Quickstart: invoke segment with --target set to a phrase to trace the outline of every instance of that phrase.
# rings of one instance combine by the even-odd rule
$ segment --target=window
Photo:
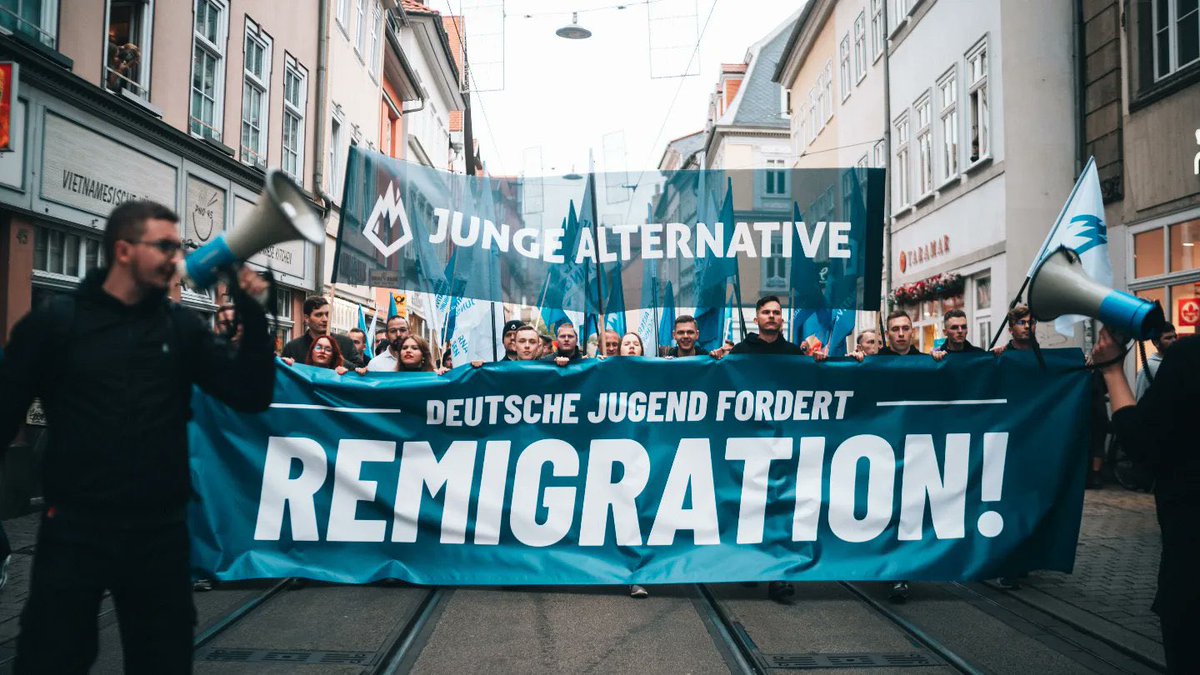
[[[0,27],[25,36],[53,49],[57,49],[57,32],[58,0],[3,0],[0,4]]]
[[[894,11],[892,14],[893,27],[898,26],[906,19],[914,3],[910,0],[892,0]]]
[[[828,60],[822,75],[821,105],[823,122],[822,123],[822,129],[825,123],[832,119],[833,115],[832,73],[832,60]]]
[[[227,5],[221,0],[196,0],[193,42],[193,63],[189,125],[191,134],[220,141],[222,133],[224,82],[224,45],[228,24]]]
[[[244,78],[241,131],[241,158],[243,163],[265,169],[267,159],[267,148],[269,89],[271,70],[271,38],[260,30],[259,26],[247,18],[244,48]]]
[[[370,62],[370,73],[376,79],[378,79],[382,57],[382,33],[383,25],[381,9],[377,4],[373,10],[373,14],[371,22]]]
[[[791,113],[791,90],[785,87],[781,87],[781,116],[788,117]]]
[[[282,171],[303,185],[305,125],[307,98],[307,70],[295,61],[291,55],[286,55],[284,81],[283,137],[282,150]]]
[[[127,91],[139,98],[148,99],[149,75],[149,53],[151,38],[153,0],[110,0],[107,27],[107,42],[104,78],[106,89],[115,92]]]
[[[335,199],[340,199],[341,182],[344,169],[341,164],[342,148],[345,143],[343,121],[335,114],[331,119],[331,128],[328,163],[328,185],[331,193]]]
[[[1153,49],[1154,53],[1154,80],[1161,79],[1181,69],[1200,61],[1200,3],[1195,0],[1156,0],[1152,5]]]
[[[809,91],[809,143],[813,142],[824,127],[824,123],[822,122],[820,97],[820,82],[818,77],[818,83]]]
[[[90,270],[103,265],[102,240],[100,236],[91,236],[40,226],[35,227],[35,243],[33,269],[38,272],[80,279]]]
[[[361,59],[366,49],[367,15],[367,6],[368,0],[357,0],[355,19],[356,31],[355,49]]]
[[[337,0],[335,15],[337,21],[344,30],[348,24],[349,7],[351,0]]]
[[[856,77],[856,81],[860,82],[865,78],[867,71],[867,62],[865,24],[866,24],[865,12],[860,12],[855,20],[854,27],[854,56]]]
[[[773,234],[770,245],[770,256],[765,256],[763,260],[763,272],[762,287],[769,289],[782,289],[786,288],[788,276],[788,259],[784,257],[782,236]]]
[[[885,168],[885,144],[883,140],[879,140],[873,145],[872,152],[872,160],[874,168]]]
[[[845,35],[841,40],[839,48],[840,76],[840,81],[842,100],[845,100],[850,95],[851,89],[851,79],[852,75],[851,70],[851,63],[850,40],[849,35]]]
[[[894,172],[896,177],[896,200],[901,207],[906,206],[910,203],[909,176],[909,122],[907,114],[900,116],[894,124],[896,143],[896,152]]]
[[[933,156],[931,114],[931,104],[928,93],[914,104],[917,130],[918,162],[918,196],[925,195],[933,190]]]
[[[956,69],[952,69],[937,82],[941,125],[941,137],[942,181],[948,180],[958,174],[958,142],[957,89]]]
[[[781,159],[766,159],[766,166],[768,170],[765,173],[765,194],[769,196],[781,196],[787,194],[787,171],[784,169],[785,165],[785,160]]]
[[[886,32],[882,16],[884,0],[871,0],[871,32],[872,58],[877,59],[883,52],[885,46]]]
[[[990,155],[990,127],[989,122],[986,42],[982,42],[968,54],[967,59],[968,104],[970,143],[970,161],[974,163]]]

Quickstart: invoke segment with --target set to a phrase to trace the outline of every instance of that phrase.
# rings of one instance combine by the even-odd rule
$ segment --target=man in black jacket
[[[777,296],[770,295],[760,298],[756,303],[756,312],[754,321],[760,332],[748,334],[745,339],[733,347],[728,353],[737,354],[807,355],[806,345],[796,345],[789,342],[782,336],[783,318],[781,304]],[[724,349],[718,349],[711,353],[716,358],[722,358]]]
[[[1155,477],[1155,497],[1162,541],[1157,594],[1152,608],[1160,617],[1165,659],[1168,673],[1200,673],[1200,653],[1194,647],[1195,638],[1200,634],[1200,524],[1200,448],[1195,431],[1196,404],[1200,397],[1200,337],[1188,337],[1175,343],[1164,357],[1153,385],[1141,400],[1137,402],[1124,374],[1120,348],[1104,328],[1092,353],[1092,361],[1099,366],[1108,389],[1112,410],[1112,421],[1117,436],[1131,457],[1149,467]]]
[[[273,349],[263,308],[242,291],[259,294],[265,282],[243,269],[233,298],[245,330],[235,357],[218,345],[201,319],[168,300],[182,246],[176,216],[168,207],[142,200],[119,205],[109,217],[104,238],[106,268],[91,271],[74,296],[63,296],[32,312],[14,327],[0,371],[0,444],[11,441],[34,395],[41,398],[49,424],[43,479],[46,510],[40,526],[29,597],[22,615],[16,665],[17,672],[86,672],[97,656],[97,616],[104,590],[112,591],[128,672],[189,672],[195,611],[192,603],[186,511],[191,492],[186,426],[193,383],[237,410],[254,413],[269,408],[274,382]]]
[[[367,365],[349,337],[345,335],[331,333],[329,329],[331,305],[327,299],[321,296],[306,297],[303,308],[306,331],[303,335],[288,342],[280,353],[282,357],[291,359],[302,364],[306,363],[309,351],[315,338],[327,334],[336,341],[344,359],[347,367],[362,367]]]
[[[967,340],[968,330],[968,322],[965,312],[960,309],[954,309],[946,312],[943,318],[943,327],[946,339],[941,348],[932,353],[936,356],[939,352],[943,355],[951,353],[981,353],[986,350],[972,344]]]
[[[587,358],[585,353],[578,347],[578,334],[573,324],[564,321],[556,329],[557,350],[551,354],[542,358],[543,361],[551,361],[560,366],[577,363]]]

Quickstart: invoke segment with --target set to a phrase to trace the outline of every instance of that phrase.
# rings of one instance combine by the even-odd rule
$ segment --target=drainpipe
[[[1087,76],[1085,35],[1083,13],[1083,0],[1074,0],[1073,5],[1074,13],[1073,30],[1074,48],[1076,60],[1075,74],[1074,101],[1076,129],[1076,157],[1075,174],[1078,175],[1086,161],[1086,80]]]
[[[328,49],[329,37],[328,0],[318,0],[318,48],[316,78],[317,102],[317,127],[315,133],[315,147],[313,175],[314,193],[323,203],[323,216],[326,216],[331,208],[331,203],[324,191],[325,153],[324,149],[325,137],[325,124],[328,106],[327,86],[328,72]]]
[[[885,38],[883,48],[884,130],[883,139],[885,151],[885,187],[884,191],[885,241],[885,258],[886,274],[885,285],[886,299],[880,313],[880,323],[882,328],[882,317],[892,310],[893,286],[893,239],[892,232],[894,223],[892,215],[891,188],[893,180],[893,172],[891,146],[890,64],[890,49],[888,9],[889,2],[882,2],[882,11],[881,20]]]

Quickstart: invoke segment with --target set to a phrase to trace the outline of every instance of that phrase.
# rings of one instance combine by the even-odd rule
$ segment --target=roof
[[[702,150],[705,144],[705,132],[701,130],[675,139],[669,142],[663,154],[664,159],[673,151],[680,155],[680,167],[685,166],[690,158]]]
[[[781,81],[786,62],[796,47],[802,31],[809,18],[812,8],[816,6],[817,0],[812,0],[806,4],[800,16],[796,21],[778,61],[772,79],[777,82]]]
[[[796,12],[748,50],[747,71],[735,98],[716,124],[721,125],[790,128],[790,123],[787,117],[781,114],[781,86],[772,80],[775,71],[791,32],[791,30],[803,9]]]
[[[404,12],[414,14],[439,15],[438,11],[430,8],[418,0],[401,0],[400,3]]]
[[[747,64],[743,63],[734,64],[730,63],[725,63],[721,64],[721,73],[745,73],[747,68]]]

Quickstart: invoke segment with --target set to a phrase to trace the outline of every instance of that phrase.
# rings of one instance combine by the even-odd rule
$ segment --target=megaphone
[[[1127,338],[1142,340],[1155,337],[1161,332],[1165,319],[1161,305],[1109,288],[1093,280],[1083,271],[1078,254],[1064,246],[1044,258],[1036,267],[1029,283],[1028,298],[1031,312],[1038,321],[1049,321],[1064,315],[1075,314],[1098,319],[1113,332]]]
[[[211,286],[217,281],[219,271],[228,266],[242,262],[268,246],[299,239],[318,245],[324,235],[324,227],[317,212],[308,201],[300,188],[280,171],[274,169],[267,172],[264,189],[254,209],[234,230],[226,232],[189,255],[179,263],[179,272],[192,287],[203,289]]]

